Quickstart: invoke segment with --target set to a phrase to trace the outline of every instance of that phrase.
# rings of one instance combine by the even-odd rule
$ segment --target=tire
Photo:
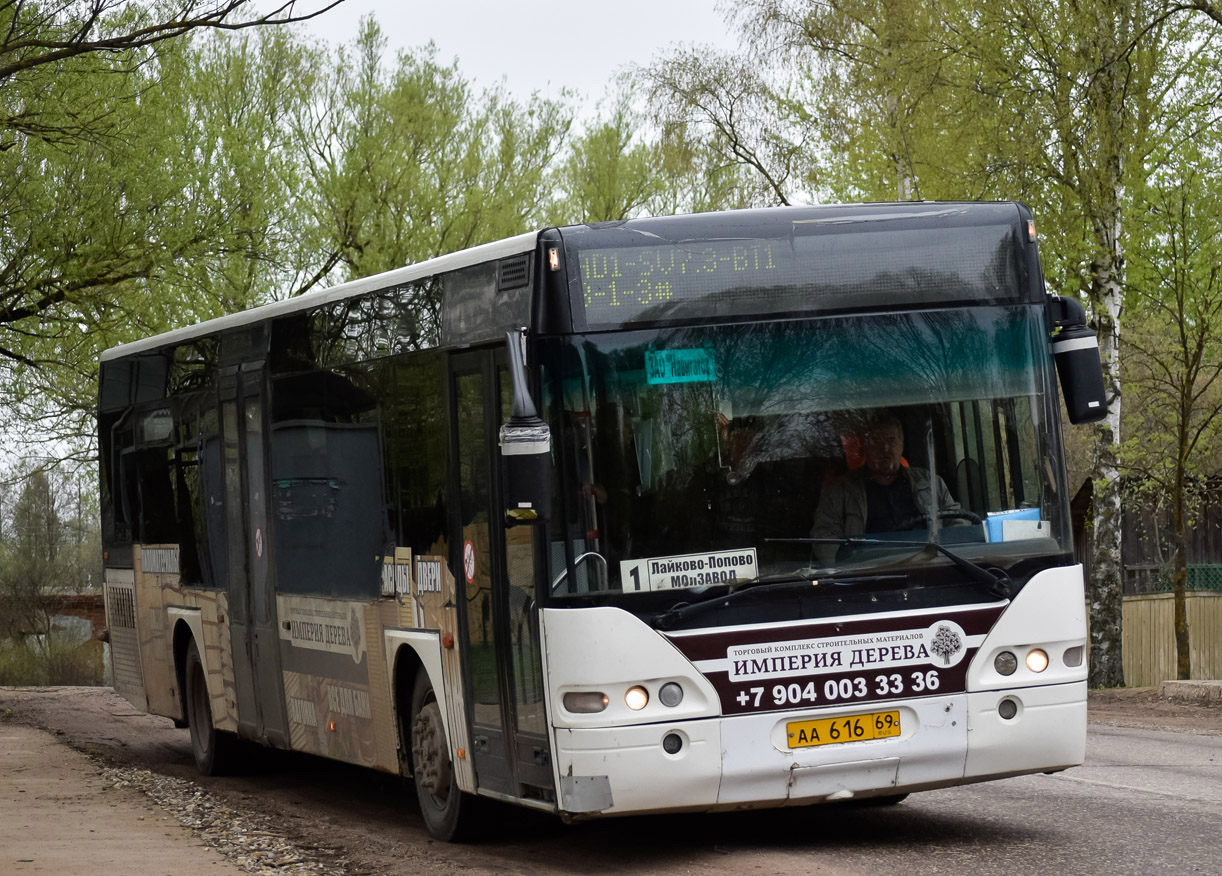
[[[471,839],[475,832],[475,811],[476,799],[460,790],[450,756],[450,749],[439,704],[427,672],[422,666],[417,672],[412,695],[409,730],[412,776],[422,816],[430,835],[441,841],[454,842]]]
[[[222,775],[232,770],[234,760],[234,751],[236,740],[232,735],[215,729],[206,682],[206,672],[193,639],[187,649],[184,667],[186,715],[190,733],[192,753],[197,768],[201,774],[210,776]]]

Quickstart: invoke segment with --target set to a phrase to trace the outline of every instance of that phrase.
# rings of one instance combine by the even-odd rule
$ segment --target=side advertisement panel
[[[389,673],[384,634],[388,630],[426,629],[443,631],[447,628],[444,586],[448,574],[440,557],[414,557],[409,549],[399,548],[384,558],[381,598],[370,602],[278,594],[277,606],[287,714],[292,748],[389,772],[399,772],[398,737],[392,683]],[[447,667],[447,677],[461,678],[456,668]]]

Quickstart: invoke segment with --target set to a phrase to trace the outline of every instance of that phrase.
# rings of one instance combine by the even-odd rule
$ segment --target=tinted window
[[[169,394],[177,395],[213,386],[217,357],[217,345],[214,338],[202,338],[180,345],[175,349],[169,375]]]
[[[810,561],[812,536],[824,493],[857,496],[855,476],[864,472],[864,438],[888,416],[896,421],[909,493],[900,524],[886,530],[963,539],[971,556],[992,558],[1064,552],[1068,542],[1065,496],[1048,467],[1046,338],[1040,310],[1031,307],[979,308],[595,334],[540,345],[545,395],[558,467],[550,553],[553,579],[564,569],[564,558],[595,550],[606,559],[611,585],[634,591],[678,585],[646,580],[646,573],[672,559],[752,566],[738,557],[757,559],[761,574],[785,574]],[[567,578],[569,592],[583,592],[596,586],[583,565]],[[818,532],[819,539],[878,532],[867,517],[851,531]],[[696,575],[689,585],[711,583],[710,575]],[[971,516],[937,515],[965,509]]]
[[[133,452],[123,454],[122,460],[125,509],[129,520],[133,520],[137,541],[144,545],[174,545],[179,541],[174,495],[174,425],[169,408],[155,408],[136,413],[137,447]]]
[[[283,591],[357,597],[378,595],[380,588],[380,572],[386,537],[379,410],[375,397],[359,369],[320,370],[273,378],[272,385],[272,508],[276,529],[277,587]]]
[[[387,447],[387,474],[390,486],[392,519],[398,547],[410,547],[415,555],[445,555],[447,440],[444,355],[436,352],[396,358],[387,364],[387,392],[384,412]]]
[[[179,563],[182,582],[187,585],[218,586],[216,575],[218,554],[223,568],[225,537],[223,516],[219,512],[221,494],[217,437],[217,415],[214,396],[202,391],[178,399],[176,420],[177,438],[174,460],[174,506],[180,549]]]

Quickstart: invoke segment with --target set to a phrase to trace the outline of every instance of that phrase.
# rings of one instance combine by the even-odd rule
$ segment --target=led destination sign
[[[588,326],[607,326],[680,317],[743,316],[757,313],[796,312],[868,306],[873,302],[911,305],[952,301],[1003,302],[1019,300],[1012,227],[1006,224],[932,229],[852,229],[850,233],[815,232],[807,228],[786,238],[668,241],[642,235],[642,245],[602,247],[585,240],[577,252],[581,281],[581,303]]]
[[[613,319],[622,318],[624,312],[634,313],[678,299],[685,299],[743,285],[773,285],[782,280],[776,242],[768,241],[709,241],[693,245],[668,245],[587,250],[582,252],[580,261],[587,317],[592,322],[601,322],[590,315],[606,312]]]

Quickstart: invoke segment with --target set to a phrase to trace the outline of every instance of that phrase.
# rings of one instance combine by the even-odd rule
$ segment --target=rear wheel
[[[439,704],[427,672],[421,667],[417,673],[412,699],[410,732],[413,779],[423,818],[431,836],[443,841],[459,841],[473,835],[476,800],[459,789]]]
[[[186,712],[190,730],[192,753],[198,770],[205,775],[220,775],[229,771],[233,765],[236,740],[232,735],[215,729],[206,682],[206,672],[193,639],[188,646],[185,662]]]

